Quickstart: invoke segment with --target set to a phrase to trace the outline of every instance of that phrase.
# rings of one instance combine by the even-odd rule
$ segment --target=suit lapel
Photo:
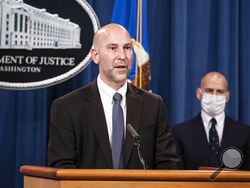
[[[231,122],[230,121],[230,120],[226,115],[224,125],[222,138],[221,142],[220,153],[224,151],[225,148],[229,147],[228,144],[233,137],[233,128],[234,128]]]
[[[207,140],[207,137],[202,120],[200,115],[200,113],[197,117],[195,122],[193,126],[193,129],[197,138],[198,138],[198,144],[199,142],[202,149],[201,153],[203,153],[203,157],[206,159],[207,159],[209,165],[210,163],[210,149],[209,144]]]
[[[104,112],[99,92],[97,87],[97,83],[96,80],[90,85],[90,89],[87,98],[88,103],[87,104],[86,108],[88,112],[88,116],[92,123],[96,136],[97,139],[104,156],[107,162],[109,168],[113,168],[112,163],[112,155],[109,140],[107,126]]]
[[[138,132],[139,127],[142,113],[142,99],[140,95],[139,94],[139,90],[137,90],[129,84],[128,83],[128,88],[126,100],[127,106],[127,120],[126,124],[131,124],[136,131]],[[134,145],[134,140],[130,133],[126,128],[126,137],[124,147],[124,167],[126,167],[127,163],[133,149]]]

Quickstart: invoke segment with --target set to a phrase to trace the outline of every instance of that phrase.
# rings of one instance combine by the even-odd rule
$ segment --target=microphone
[[[127,126],[126,126],[128,130],[134,139],[134,145],[137,147],[137,151],[139,159],[143,166],[143,169],[147,169],[147,167],[146,163],[141,154],[140,147],[140,137],[138,133],[136,131],[131,124],[127,124]]]
[[[135,141],[139,141],[140,137],[139,135],[132,126],[131,124],[127,124],[127,128],[131,134],[132,136],[135,140]]]

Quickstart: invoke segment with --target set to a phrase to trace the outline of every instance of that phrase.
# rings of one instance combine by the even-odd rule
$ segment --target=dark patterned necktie
[[[220,165],[219,160],[220,160],[219,155],[219,139],[218,134],[216,130],[215,126],[217,123],[215,118],[212,118],[210,122],[211,122],[211,127],[209,131],[209,139],[211,152],[212,166],[216,166],[216,167]]]
[[[116,92],[113,97],[114,102],[112,116],[112,150],[113,168],[116,169],[122,169],[123,167],[122,146],[123,144],[124,120],[123,111],[120,103],[123,97],[118,93]]]

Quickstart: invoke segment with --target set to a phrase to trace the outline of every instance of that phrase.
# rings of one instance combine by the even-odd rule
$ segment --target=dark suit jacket
[[[99,92],[97,86],[96,80],[87,86],[72,92],[54,101],[51,110],[51,120],[47,158],[48,166],[63,168],[101,169],[112,169],[112,157],[107,128],[104,112]],[[161,97],[133,86],[132,84],[128,84],[128,88],[126,96],[127,110],[127,123],[130,123],[141,136],[141,148],[142,154],[149,168],[168,169],[177,169],[179,166],[179,159],[176,150],[176,146],[173,139],[168,122],[164,105]],[[129,169],[140,169],[142,166],[139,160],[136,149],[133,145],[134,141],[130,133],[126,131],[126,139],[123,147],[124,149],[124,168]]]
[[[172,131],[177,144],[177,150],[181,157],[183,164],[184,169],[193,170],[197,169],[201,166],[211,167],[210,149],[209,145],[202,120],[200,114],[192,119],[183,123],[177,125],[173,127]],[[220,156],[225,149],[231,147],[235,147],[242,151],[243,157],[243,163],[241,167],[243,169],[250,170],[250,127],[233,120],[226,116],[225,121],[222,139],[220,149]]]

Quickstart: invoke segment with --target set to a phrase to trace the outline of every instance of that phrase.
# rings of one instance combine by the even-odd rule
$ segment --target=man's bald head
[[[114,89],[117,90],[125,84],[127,80],[127,76],[129,75],[133,58],[132,44],[130,36],[128,32],[125,28],[118,24],[109,24],[104,26],[97,31],[94,36],[93,42],[93,46],[91,50],[91,56],[94,62],[99,65],[100,79],[108,85]]]
[[[222,74],[218,72],[209,72],[203,77],[201,81],[200,88],[196,88],[196,95],[198,100],[200,100],[202,108],[202,111],[209,115],[213,117],[220,114],[220,113],[224,112],[225,106],[225,102],[228,102],[230,97],[230,93],[228,90],[228,83],[226,77]]]
[[[201,100],[202,100],[202,93],[204,93],[216,95],[222,95],[226,96],[226,101],[227,103],[230,97],[230,93],[228,90],[228,83],[226,77],[222,74],[218,72],[209,72],[203,77],[201,81],[200,88],[197,88],[196,93],[198,99]]]
[[[228,90],[228,82],[225,76],[222,74],[218,72],[210,72],[208,73],[202,78],[200,86],[202,89],[206,84],[208,82],[212,79],[214,79],[219,80],[223,82],[226,90]]]
[[[118,24],[112,23],[107,25],[106,25],[98,29],[95,34],[93,40],[93,47],[95,48],[99,48],[105,38],[107,38],[108,35],[112,32],[117,32],[115,31],[121,32],[125,32],[130,38],[130,36],[127,30],[122,26]]]

